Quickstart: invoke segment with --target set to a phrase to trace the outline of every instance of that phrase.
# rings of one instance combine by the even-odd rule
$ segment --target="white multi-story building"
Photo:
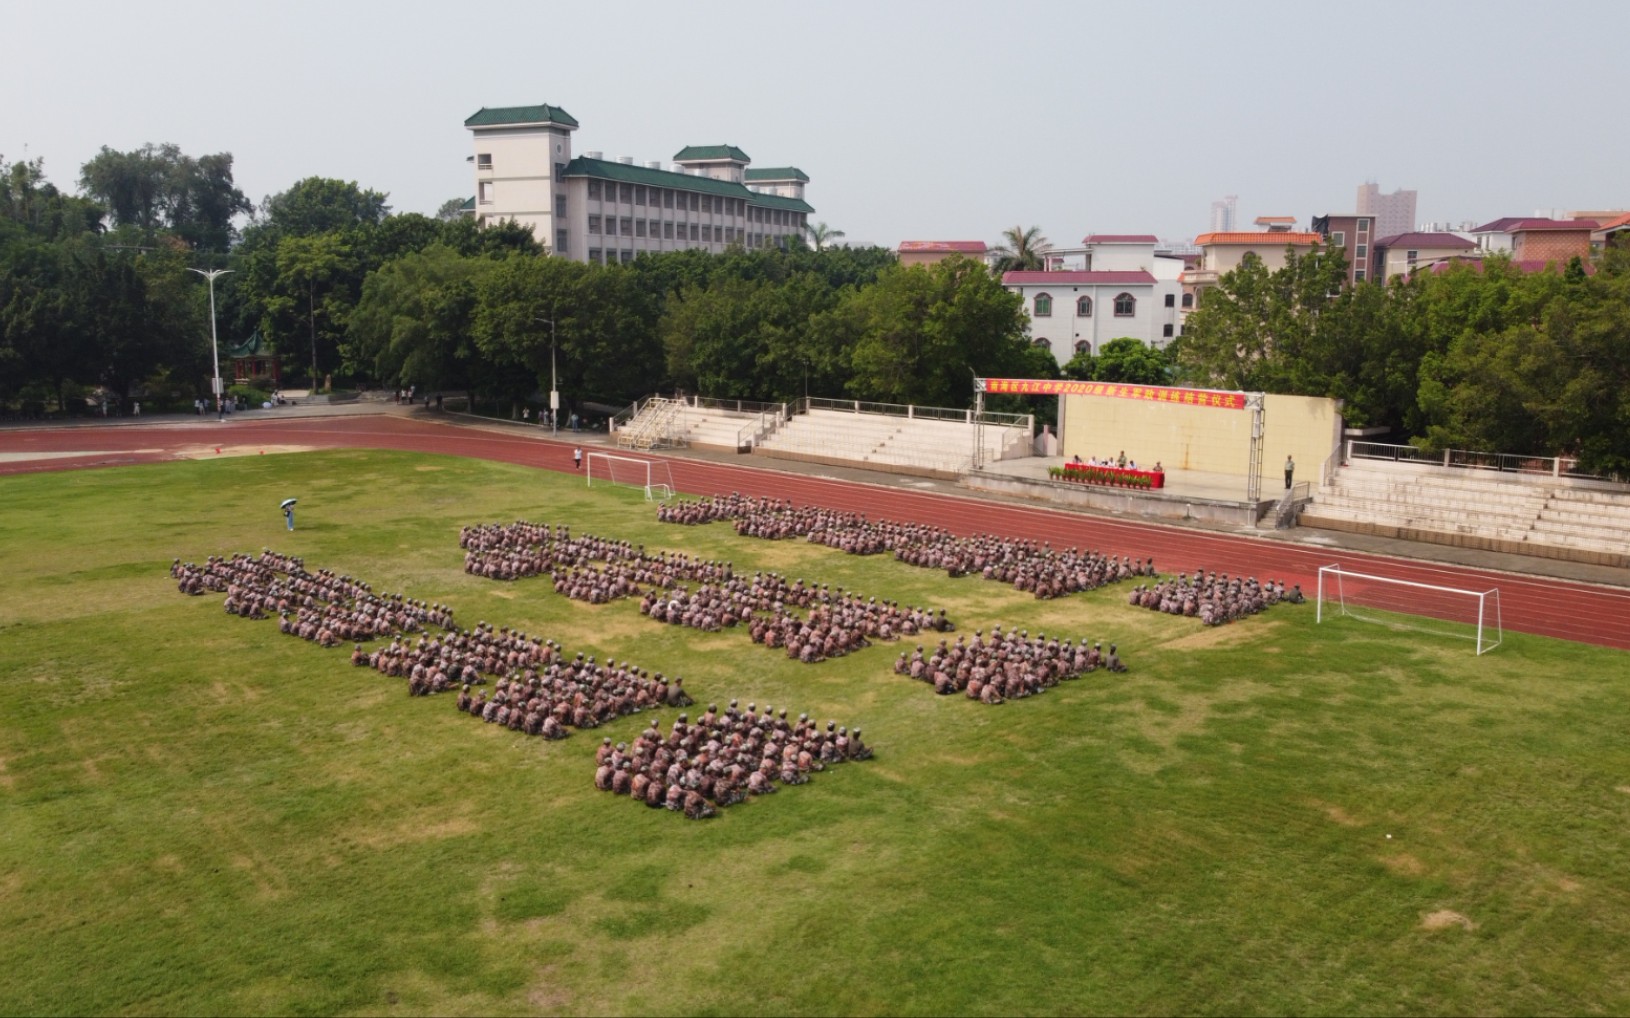
[[[1180,333],[1178,301],[1183,260],[1155,254],[1158,239],[1151,235],[1117,235],[1093,234],[1083,240],[1085,269],[1060,271],[1014,271],[1003,274],[1004,287],[1021,295],[1030,323],[1030,335],[1034,344],[1046,346],[1062,366],[1080,352],[1099,353],[1103,344],[1117,338],[1134,337],[1157,349],[1165,346]]]
[[[699,248],[719,253],[734,245],[748,249],[784,245],[805,234],[811,208],[803,198],[809,177],[794,166],[752,171],[747,153],[731,145],[689,146],[677,153],[667,170],[658,161],[637,165],[633,159],[605,160],[599,151],[573,157],[571,138],[579,123],[561,108],[545,105],[482,109],[464,122],[473,135],[476,192],[472,210],[480,223],[512,219],[528,228],[552,253],[579,261],[605,263],[630,261],[639,253]]]

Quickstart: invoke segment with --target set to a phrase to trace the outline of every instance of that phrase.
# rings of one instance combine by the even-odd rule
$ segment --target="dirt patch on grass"
[[[1451,910],[1437,910],[1422,917],[1421,928],[1431,931],[1441,930],[1456,927],[1471,931],[1477,929],[1477,924],[1461,913]]]
[[[437,817],[432,820],[416,817],[401,822],[391,827],[360,832],[353,834],[355,842],[362,847],[377,850],[426,841],[432,841],[464,836],[475,832],[480,828],[474,819],[465,816]]]
[[[1334,804],[1313,800],[1309,804],[1324,813],[1330,820],[1344,827],[1355,827],[1360,826],[1360,821],[1350,815],[1341,807]]]
[[[289,889],[289,883],[286,875],[278,867],[266,860],[249,855],[238,855],[230,858],[229,862],[232,867],[247,874],[254,883],[257,895],[263,899],[277,900],[286,896]]]
[[[556,976],[556,967],[551,965],[542,967],[538,972],[537,977],[527,994],[528,1003],[537,1013],[554,1014],[567,1012],[572,1001],[572,997],[560,984]]]
[[[6,757],[0,757],[0,788],[10,791],[15,788],[15,776],[9,773]]]
[[[1616,791],[1625,794],[1630,794],[1630,785],[1622,785],[1616,787]]]
[[[178,458],[189,459],[197,459],[217,457],[306,452],[315,451],[316,447],[300,445],[223,445],[218,446],[212,445],[182,447],[174,453]]]
[[[1400,853],[1382,857],[1381,862],[1389,871],[1396,875],[1411,877],[1421,877],[1428,871],[1426,865],[1416,857],[1408,853]]]
[[[1235,623],[1219,626],[1204,626],[1197,621],[1192,624],[1200,627],[1197,631],[1162,644],[1162,650],[1199,650],[1235,646],[1256,641],[1270,635],[1278,628],[1278,624],[1255,624]]]

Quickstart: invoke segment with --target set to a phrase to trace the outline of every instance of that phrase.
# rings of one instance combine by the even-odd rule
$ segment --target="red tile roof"
[[[983,254],[989,249],[983,241],[902,241],[898,249],[901,253],[948,253]]]
[[[1325,239],[1321,234],[1313,232],[1279,232],[1254,231],[1250,232],[1216,232],[1203,234],[1195,238],[1195,245],[1202,247],[1213,245],[1258,245],[1267,244],[1274,247],[1289,245],[1300,246],[1310,246],[1322,243]]]
[[[1133,271],[1011,271],[1004,274],[1002,280],[1005,285],[1077,285],[1092,284],[1115,285],[1150,284],[1156,283],[1155,277],[1147,271],[1137,270]]]
[[[1452,233],[1442,232],[1409,232],[1379,239],[1373,242],[1375,247],[1399,248],[1470,249],[1476,246],[1472,241]]]
[[[1086,244],[1153,244],[1158,243],[1158,238],[1153,235],[1128,235],[1092,234],[1086,236],[1081,243]]]
[[[1598,231],[1620,230],[1630,226],[1630,213],[1626,213],[1600,225]]]
[[[1586,231],[1598,229],[1596,220],[1557,220],[1542,218],[1529,218],[1520,221],[1506,230],[1510,233],[1548,231]]]

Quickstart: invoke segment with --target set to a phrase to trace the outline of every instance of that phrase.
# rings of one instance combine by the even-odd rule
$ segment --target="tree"
[[[390,212],[386,194],[361,188],[358,184],[329,178],[311,177],[300,181],[284,192],[268,197],[261,205],[260,218],[280,235],[304,236],[379,225]]]
[[[118,152],[105,146],[82,167],[80,185],[87,195],[105,205],[115,225],[131,227],[148,234],[161,230],[170,230],[195,249],[224,253],[235,237],[232,219],[253,210],[251,203],[233,183],[233,158],[228,152],[191,158],[173,144],[149,145],[129,152]]]
[[[848,386],[854,397],[891,402],[951,406],[967,404],[974,375],[999,377],[1021,372],[1035,362],[1026,335],[1026,321],[1019,296],[1006,290],[981,264],[962,258],[948,258],[931,266],[893,267],[884,271],[875,284],[852,293],[839,309],[840,323],[855,335]]]
[[[1131,337],[1121,337],[1104,343],[1097,358],[1087,351],[1079,352],[1064,368],[1064,376],[1078,380],[1105,381],[1151,385],[1165,385],[1171,382],[1171,359],[1167,352],[1151,347],[1142,340]]]
[[[467,257],[444,245],[432,245],[424,250],[403,255],[368,274],[360,299],[349,320],[348,338],[343,346],[344,368],[389,384],[414,384],[427,389],[469,389],[474,378],[478,353],[472,336],[478,277],[495,263],[487,259]]]
[[[1016,226],[1003,232],[1004,244],[994,247],[990,252],[994,257],[994,270],[998,277],[1009,271],[1046,269],[1046,256],[1052,247],[1038,227],[1025,228]]]
[[[824,222],[806,225],[813,249],[817,252],[822,251],[828,243],[846,236],[844,231],[831,228]]]
[[[469,199],[455,197],[447,200],[440,205],[435,215],[436,219],[445,223],[457,221],[461,219],[469,219],[473,221],[473,217],[466,215],[465,208]]]
[[[357,268],[353,250],[339,232],[307,236],[293,235],[282,238],[275,251],[276,280],[273,296],[266,301],[267,333],[279,351],[292,352],[303,347],[310,356],[311,386],[314,391],[322,384],[321,362],[335,365],[345,323],[355,302],[347,287]],[[303,317],[306,343],[302,345],[292,325]],[[320,360],[319,351],[329,356]],[[324,324],[319,334],[319,318]]]

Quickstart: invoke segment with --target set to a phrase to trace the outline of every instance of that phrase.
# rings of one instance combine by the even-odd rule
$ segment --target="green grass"
[[[1316,628],[1307,605],[1215,630],[1126,606],[1117,588],[1044,604],[1005,588],[806,545],[738,539],[727,527],[660,527],[639,497],[520,467],[410,454],[324,452],[0,479],[0,969],[0,1013],[535,1013],[1623,1013],[1630,1010],[1630,757],[1625,654],[1516,634],[1481,660],[1464,644],[1345,621]],[[551,744],[469,721],[445,697],[421,700],[323,650],[174,591],[168,561],[269,547],[416,597],[451,603],[466,626],[483,619],[682,676],[699,700],[753,699],[862,725],[878,756],[697,824],[592,789],[594,734]],[[643,620],[632,602],[590,607],[555,597],[540,580],[501,585],[462,574],[459,526],[526,517],[948,609],[966,630],[998,623],[1120,643],[1130,674],[1090,676],[1026,701],[989,709],[891,676],[889,645],[811,668],[751,645],[743,632],[704,635]],[[299,531],[285,533],[277,502],[300,497]],[[636,715],[604,731],[626,737],[648,720]]]

